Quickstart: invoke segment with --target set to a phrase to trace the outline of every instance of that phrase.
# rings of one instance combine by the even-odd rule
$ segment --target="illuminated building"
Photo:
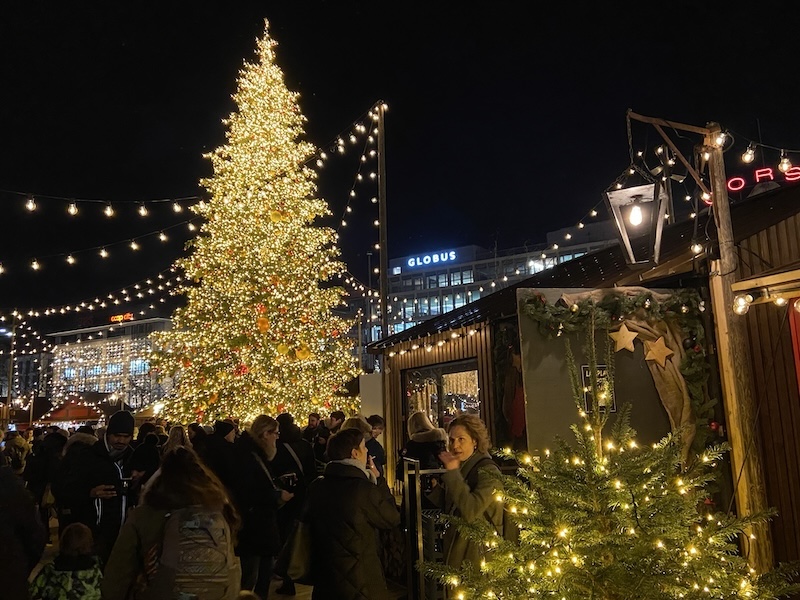
[[[152,343],[148,336],[155,331],[163,331],[171,328],[171,320],[162,318],[134,320],[132,312],[111,317],[109,325],[65,331],[50,334],[54,345],[52,352],[52,401],[55,407],[69,397],[86,392],[113,394],[135,410],[162,398],[173,387],[170,380],[159,382],[150,367],[150,355]]]

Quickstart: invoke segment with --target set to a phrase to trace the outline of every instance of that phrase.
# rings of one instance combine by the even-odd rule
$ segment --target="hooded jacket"
[[[313,600],[381,600],[387,598],[387,590],[376,542],[376,529],[391,529],[400,523],[400,515],[388,487],[372,483],[364,471],[357,467],[339,462],[326,464],[324,476],[310,484],[307,514],[304,521],[310,524],[312,544],[312,576],[314,581]]]

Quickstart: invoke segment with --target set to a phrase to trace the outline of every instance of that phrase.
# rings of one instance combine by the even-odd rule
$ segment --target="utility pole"
[[[733,313],[733,294],[731,286],[736,280],[738,260],[731,220],[724,165],[723,150],[717,139],[722,130],[717,123],[709,123],[703,128],[640,115],[629,110],[628,117],[641,122],[652,124],[698,185],[705,201],[711,203],[715,220],[720,259],[711,261],[710,288],[716,330],[717,350],[727,429],[732,450],[731,457],[738,513],[743,516],[764,511],[768,508],[765,485],[761,447],[756,434],[756,404],[752,392],[751,360],[743,320]],[[751,566],[760,574],[773,569],[774,555],[769,524],[754,524],[751,528],[752,537],[746,538],[744,551]],[[703,135],[703,145],[700,149],[701,164],[707,160],[710,184],[708,189],[699,174],[664,131],[663,127]]]
[[[389,335],[388,330],[389,319],[388,310],[388,260],[387,237],[387,213],[386,180],[385,128],[385,114],[387,106],[383,101],[378,102],[378,147],[377,151],[378,167],[379,228],[381,232],[379,241],[380,249],[379,265],[380,289],[379,308],[381,312],[381,336],[384,340]]]

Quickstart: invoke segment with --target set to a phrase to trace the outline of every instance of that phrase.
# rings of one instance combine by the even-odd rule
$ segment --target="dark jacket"
[[[310,524],[312,540],[312,574],[315,585],[312,596],[313,600],[380,600],[387,597],[386,583],[377,550],[376,529],[391,529],[399,524],[400,516],[391,493],[386,486],[378,486],[369,481],[365,472],[355,466],[332,461],[326,467],[324,475],[310,485],[307,512],[303,520]]]
[[[221,481],[228,491],[233,491],[236,485],[236,458],[234,444],[224,439],[224,437],[216,434],[206,435],[202,444],[202,453],[198,450],[199,455],[205,464]]]
[[[2,597],[24,600],[29,597],[27,577],[39,560],[45,547],[45,532],[31,495],[24,487],[23,482],[9,467],[0,467],[0,588]]]
[[[280,491],[276,486],[266,455],[249,433],[245,431],[236,442],[235,447],[236,472],[234,479],[233,496],[242,519],[242,527],[239,534],[237,549],[237,555],[273,556],[278,554],[281,542],[278,526],[278,511],[280,504]]]
[[[52,482],[58,470],[62,457],[62,452],[67,442],[67,437],[58,433],[51,433],[34,443],[32,453],[28,458],[25,471],[23,476],[28,485],[28,489],[32,492],[37,502],[41,502],[47,484]]]
[[[279,527],[281,532],[281,538],[284,542],[291,529],[294,520],[299,518],[306,499],[309,484],[317,477],[315,459],[312,447],[302,439],[302,432],[296,425],[281,428],[280,437],[277,443],[277,452],[269,467],[276,478],[276,484],[296,495],[280,509]],[[284,476],[293,474],[296,476],[296,484],[292,489],[287,485],[288,481]],[[295,458],[289,448],[294,452]]]
[[[376,438],[370,437],[365,444],[369,455],[373,457],[373,462],[379,473],[379,478],[385,478],[385,472],[386,456],[384,448]]]
[[[129,447],[115,460],[110,455],[104,439],[99,439],[91,446],[80,443],[73,444],[66,452],[52,487],[55,498],[62,510],[69,507],[70,513],[68,518],[70,522],[82,522],[93,530],[99,558],[105,563],[109,555],[126,516],[128,507],[127,487],[123,486],[122,478],[129,476],[126,464],[133,450]],[[100,485],[113,485],[117,487],[117,495],[111,498],[103,499],[90,497],[90,491]]]
[[[417,459],[420,463],[420,469],[441,469],[442,465],[438,458],[439,454],[446,449],[447,435],[445,431],[440,428],[414,433],[401,452],[401,457],[396,470],[396,479],[403,480],[402,458]]]

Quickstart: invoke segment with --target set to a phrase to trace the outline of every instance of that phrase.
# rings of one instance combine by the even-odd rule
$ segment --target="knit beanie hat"
[[[131,471],[135,470],[144,472],[148,474],[154,473],[160,467],[160,453],[158,447],[158,436],[151,433],[146,436],[144,442],[137,447],[131,456],[128,466]]]
[[[121,410],[116,412],[109,418],[108,425],[106,429],[106,434],[122,434],[133,435],[135,420],[133,414],[127,411]]]
[[[234,430],[234,425],[226,421],[216,420],[214,427],[214,431],[218,436],[224,437]]]

